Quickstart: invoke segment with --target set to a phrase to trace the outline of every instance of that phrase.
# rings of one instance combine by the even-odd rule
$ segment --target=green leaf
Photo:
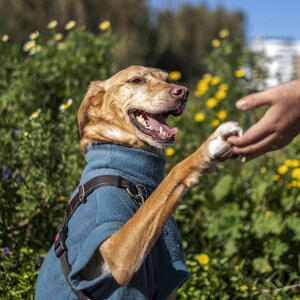
[[[293,238],[294,241],[300,241],[300,217],[293,215],[294,216],[290,216],[287,220],[287,224],[290,229],[294,231],[295,235]]]
[[[272,268],[269,262],[266,258],[255,258],[252,263],[253,267],[257,272],[262,274],[271,272],[272,270]]]
[[[252,215],[252,230],[254,234],[255,234],[257,238],[261,238],[270,233],[276,234],[280,234],[284,227],[284,225],[282,222],[282,215],[279,213],[272,212],[268,212],[268,214],[264,214],[261,212],[257,212]]]
[[[221,178],[215,187],[214,186],[213,193],[214,195],[216,200],[219,201],[221,200],[228,195],[231,189],[233,181],[233,177],[230,175],[225,175],[225,176]]]
[[[255,199],[253,200],[261,200],[265,195],[266,191],[269,186],[269,182],[267,181],[262,181],[256,185],[253,189],[253,193],[252,195]]]
[[[269,243],[270,249],[271,254],[272,252],[272,256],[274,260],[279,260],[282,255],[287,252],[289,248],[288,244],[287,244],[283,242],[278,238],[272,238]]]
[[[283,197],[281,200],[282,205],[285,211],[290,211],[292,208],[295,202],[294,197]]]
[[[231,239],[225,244],[224,255],[226,257],[230,257],[238,251],[238,248],[236,244],[235,240]]]

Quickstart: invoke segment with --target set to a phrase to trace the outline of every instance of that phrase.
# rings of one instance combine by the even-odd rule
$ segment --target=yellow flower
[[[29,136],[29,134],[26,130],[23,134],[23,135],[25,138]]]
[[[201,112],[199,112],[194,115],[194,120],[197,122],[203,122],[205,119],[205,114]]]
[[[219,33],[219,37],[222,38],[230,37],[229,36],[230,34],[228,29],[227,28],[223,28]]]
[[[226,92],[227,91],[229,87],[228,84],[224,83],[223,83],[219,85],[219,90],[225,91]]]
[[[196,89],[193,94],[195,97],[200,97],[206,93],[207,92],[207,88],[205,91],[205,89],[201,90],[202,89]]]
[[[280,176],[278,175],[274,175],[273,177],[273,181],[277,181],[276,182],[280,181]]]
[[[271,215],[271,211],[270,210],[266,210],[264,213],[264,217],[266,217],[266,218],[270,216]]]
[[[30,55],[32,55],[41,50],[41,46],[37,44],[35,40],[31,40],[27,42],[26,42],[23,47],[23,51],[25,52],[29,52]]]
[[[217,105],[218,101],[214,98],[209,98],[206,102],[206,104],[207,108],[211,109],[213,108]]]
[[[61,33],[56,33],[54,36],[55,41],[61,41],[63,38],[63,34]]]
[[[226,91],[222,90],[218,90],[215,94],[215,98],[218,100],[224,100],[222,99],[226,98],[227,94]]]
[[[208,88],[208,84],[210,79],[202,79],[198,81],[196,89],[197,87],[197,89]]]
[[[287,160],[286,160],[284,164],[288,167],[295,168],[299,167],[300,165],[300,161],[295,159],[289,159]]]
[[[205,79],[201,79],[203,80],[199,80],[197,84],[196,89],[194,93],[194,96],[201,96],[205,94],[208,90],[208,86],[209,80]]]
[[[234,76],[238,78],[241,78],[245,76],[245,71],[240,69],[239,69],[234,72]]]
[[[172,81],[175,81],[179,80],[182,76],[180,72],[178,71],[173,71],[169,73],[169,76]]]
[[[60,111],[63,112],[69,108],[73,103],[73,101],[70,97],[70,99],[68,99],[66,103],[60,105],[59,108]]]
[[[300,168],[296,168],[292,170],[291,177],[300,181]]]
[[[67,23],[65,26],[65,29],[68,30],[69,30],[73,29],[76,25],[76,21],[72,20],[71,20],[68,22]]]
[[[175,152],[174,148],[166,148],[165,151],[165,155],[169,157],[173,156],[175,153]]]
[[[216,128],[217,127],[219,126],[220,122],[218,119],[214,119],[211,121],[211,125]]]
[[[109,29],[111,25],[110,22],[111,21],[106,20],[104,21],[99,24],[99,29],[103,31],[105,31]]]
[[[35,48],[36,46],[36,42],[34,41],[29,41],[25,43],[23,47],[23,51],[26,52],[27,52]]]
[[[204,271],[208,271],[209,270],[209,266],[207,265],[206,264],[203,268]]]
[[[262,167],[260,170],[261,173],[264,174],[267,172],[267,168],[266,167]]]
[[[212,41],[212,45],[215,49],[216,48],[220,47],[221,43],[219,39],[213,39]]]
[[[286,165],[282,165],[278,167],[277,172],[278,174],[283,175],[287,173],[288,171],[288,167]]]
[[[2,42],[8,42],[9,40],[9,36],[6,34],[2,36]]]
[[[39,31],[36,31],[32,33],[29,35],[30,40],[36,40],[39,36],[39,34],[40,36]]]
[[[64,201],[65,200],[65,196],[61,195],[58,197],[57,196],[57,201],[60,202]]]
[[[60,50],[66,49],[67,45],[63,42],[57,44],[57,49]]]
[[[199,263],[199,264],[203,265],[207,265],[209,263],[210,259],[208,255],[203,253],[199,254],[196,258],[196,259]]]
[[[29,118],[30,120],[37,119],[38,118],[41,111],[41,109],[37,109],[39,110],[33,112]]]
[[[211,81],[212,75],[208,73],[207,73],[205,75],[204,73],[203,80],[209,81],[210,79]]]
[[[222,121],[226,119],[227,117],[227,112],[223,110],[222,110],[218,112],[217,111],[217,115],[218,119]]]
[[[240,290],[243,291],[247,291],[248,290],[248,286],[244,284],[240,286]]]
[[[211,78],[211,85],[215,86],[219,84],[220,82],[220,77],[219,76],[215,76]]]
[[[47,26],[48,29],[55,29],[56,28],[58,23],[57,22],[56,20],[53,20],[49,22]]]
[[[300,188],[300,181],[297,181],[295,180],[291,182],[286,185],[288,189],[290,189],[294,187]]]

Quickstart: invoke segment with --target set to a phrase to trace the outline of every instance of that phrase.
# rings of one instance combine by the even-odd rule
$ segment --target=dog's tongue
[[[173,128],[170,128],[166,122],[163,116],[164,115],[153,115],[146,113],[147,120],[149,125],[151,125],[152,129],[160,133],[164,132],[170,135],[174,136],[178,133],[178,129],[177,127]]]

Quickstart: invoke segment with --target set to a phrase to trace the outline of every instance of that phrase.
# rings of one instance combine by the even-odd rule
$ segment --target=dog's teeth
[[[164,132],[162,126],[160,126],[159,130],[160,134],[163,134]]]
[[[146,120],[145,120],[143,115],[141,114],[136,117],[136,118],[139,123],[145,126],[147,126]]]

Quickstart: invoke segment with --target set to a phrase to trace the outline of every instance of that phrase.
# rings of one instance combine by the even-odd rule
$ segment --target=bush
[[[106,78],[110,72],[111,58],[111,51],[116,39],[108,29],[97,35],[82,29],[70,29],[75,23],[69,22],[68,30],[63,34],[55,32],[55,28],[50,30],[50,37],[45,39],[36,32],[31,35],[31,39],[23,45],[8,42],[0,44],[1,62],[0,97],[1,104],[0,137],[1,148],[0,215],[0,246],[4,249],[1,254],[0,271],[1,275],[0,294],[5,295],[3,299],[29,299],[33,297],[34,286],[39,266],[38,262],[53,242],[58,226],[61,221],[68,198],[80,177],[84,162],[79,150],[79,140],[76,116],[78,107],[91,80]]]
[[[0,217],[0,293],[3,299],[32,299],[37,274],[44,255],[52,243],[70,194],[79,179],[84,162],[79,150],[76,115],[79,104],[90,81],[107,77],[110,73],[111,51],[116,39],[108,29],[97,35],[82,29],[69,29],[76,24],[70,22],[64,38],[55,31],[55,23],[50,24],[51,36],[46,40],[37,33],[31,34],[31,41],[23,45],[8,42],[6,37],[1,44],[0,95],[1,106],[0,133],[1,148]],[[283,151],[273,153],[244,165],[237,161],[224,162],[218,173],[203,177],[199,186],[188,193],[180,203],[175,213],[182,235],[188,265],[193,277],[180,289],[178,299],[290,299],[299,294],[299,257],[297,251],[300,241],[300,200],[299,193],[300,183],[299,138]],[[234,105],[235,101],[244,94],[254,91],[264,74],[256,64],[256,57],[238,40],[231,40],[229,30],[223,29],[212,43],[212,51],[206,62],[210,73],[203,76],[197,84],[185,115],[169,121],[181,128],[175,147],[166,150],[166,156],[172,156],[168,168],[194,151],[199,145],[220,123],[229,119],[238,120],[245,128],[257,120],[263,111],[252,113],[238,113]],[[174,72],[178,80],[181,73]]]

